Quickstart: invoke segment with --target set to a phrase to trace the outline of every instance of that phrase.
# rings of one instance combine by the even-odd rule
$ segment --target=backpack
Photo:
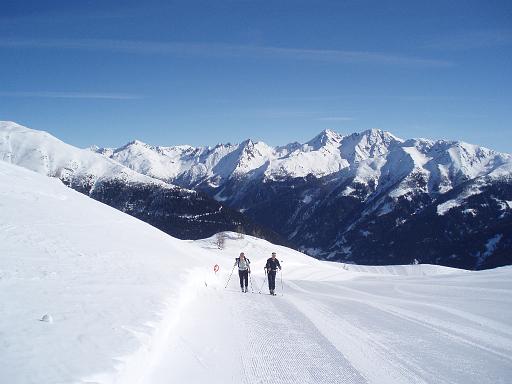
[[[238,268],[239,266],[240,258],[236,258],[236,264]],[[246,256],[245,260],[246,260],[248,266],[250,266],[250,261]]]

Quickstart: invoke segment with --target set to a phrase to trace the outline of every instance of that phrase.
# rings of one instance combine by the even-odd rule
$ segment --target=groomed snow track
[[[186,310],[188,314],[175,331],[177,335],[166,354],[145,382],[154,384],[175,382],[200,383],[208,382],[217,383],[277,384],[296,383],[323,383],[327,384],[344,383],[367,383],[366,379],[361,375],[345,357],[292,302],[282,295],[271,296],[267,293],[242,293],[236,289],[237,280],[225,290],[218,286],[210,284]],[[259,287],[263,281],[255,277],[253,285]],[[198,323],[192,319],[203,319],[199,326],[189,327]],[[231,346],[225,349],[226,344]]]
[[[145,382],[159,384],[176,382],[201,383],[242,383],[275,384],[302,383],[404,383],[438,384],[475,383],[507,384],[512,370],[512,328],[505,322],[494,320],[487,312],[494,303],[488,299],[489,290],[500,292],[508,272],[502,270],[503,279],[488,279],[482,272],[477,280],[467,272],[434,276],[430,282],[420,282],[424,277],[393,276],[360,278],[344,281],[288,281],[276,297],[265,294],[238,292],[237,277],[224,289],[225,275],[218,276],[204,288],[186,310],[187,314],[175,331],[177,336]],[[460,295],[473,292],[473,300],[480,301],[484,306],[475,311],[470,302],[460,303]],[[253,280],[253,287],[259,287],[263,281],[261,275]],[[501,295],[495,300],[510,302]]]

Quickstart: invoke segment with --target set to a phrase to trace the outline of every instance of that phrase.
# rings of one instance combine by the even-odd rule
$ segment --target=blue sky
[[[135,138],[156,145],[214,145],[219,142],[238,142],[250,137],[274,145],[307,140],[326,128],[345,134],[371,128],[385,129],[403,138],[418,137],[459,139],[512,153],[512,1],[475,1],[368,1],[364,0],[310,1],[254,1],[244,0],[222,1],[49,1],[40,2],[3,0],[0,4],[0,120],[13,120],[36,129],[46,130],[67,142],[82,147],[97,144],[101,146],[119,146]]]

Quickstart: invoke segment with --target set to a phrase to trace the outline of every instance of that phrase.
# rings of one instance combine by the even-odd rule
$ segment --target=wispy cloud
[[[81,9],[80,12],[73,12],[62,10],[56,10],[41,12],[24,12],[20,14],[0,14],[0,22],[4,25],[8,24],[13,25],[20,25],[28,23],[37,24],[68,24],[80,22],[89,22],[92,20],[103,20],[137,18],[141,18],[146,17],[152,13],[160,12],[163,10],[153,10],[146,6],[145,7],[129,8],[124,7],[113,10],[103,10],[97,9],[91,10]]]
[[[122,100],[133,100],[145,98],[143,96],[134,94],[118,93],[100,93],[78,92],[56,92],[38,91],[20,92],[0,91],[0,97],[11,97],[34,98],[51,98],[74,99],[99,99]]]
[[[446,36],[441,37],[431,41],[426,46],[430,48],[446,50],[466,50],[497,47],[512,44],[512,29],[503,29],[501,30],[484,30],[462,31]]]
[[[316,120],[330,122],[336,122],[351,121],[356,120],[352,117],[346,116],[333,116],[331,117],[321,117]]]
[[[227,112],[223,112],[224,116],[230,116],[258,118],[278,119],[287,118],[311,118],[321,113],[318,111],[314,111],[296,108],[262,107],[260,108],[230,108]]]
[[[135,54],[149,54],[170,55],[186,57],[194,56],[244,58],[283,59],[339,63],[361,63],[415,67],[450,67],[455,64],[450,61],[415,57],[379,52],[343,50],[295,48],[251,45],[234,45],[218,43],[192,43],[99,39],[1,39],[0,48],[26,48],[83,50],[117,52]]]
[[[223,112],[223,115],[232,117],[235,116],[239,117],[262,118],[269,119],[296,118],[305,119],[309,121],[334,122],[354,121],[356,118],[349,116],[335,116],[333,110],[319,109],[312,109],[292,107],[271,107],[249,108],[238,108],[234,107],[229,109],[228,112]]]

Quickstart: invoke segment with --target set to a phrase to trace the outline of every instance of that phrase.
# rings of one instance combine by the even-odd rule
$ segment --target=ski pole
[[[254,293],[252,278],[252,276],[250,272],[249,274],[249,278],[251,289],[251,293]]]
[[[265,278],[263,282],[260,287],[259,292],[259,294],[261,294],[261,290],[262,290],[265,283],[267,279],[267,271],[265,267]]]
[[[258,293],[261,294],[261,290],[262,290],[267,278],[265,274],[265,279],[263,281],[261,285]]]
[[[233,273],[234,269],[236,265],[236,262],[233,266],[232,270],[230,274],[226,284],[225,287],[226,289],[228,285]]]
[[[283,295],[283,284],[282,273],[282,269],[280,269],[281,286],[282,288],[282,297]]]

